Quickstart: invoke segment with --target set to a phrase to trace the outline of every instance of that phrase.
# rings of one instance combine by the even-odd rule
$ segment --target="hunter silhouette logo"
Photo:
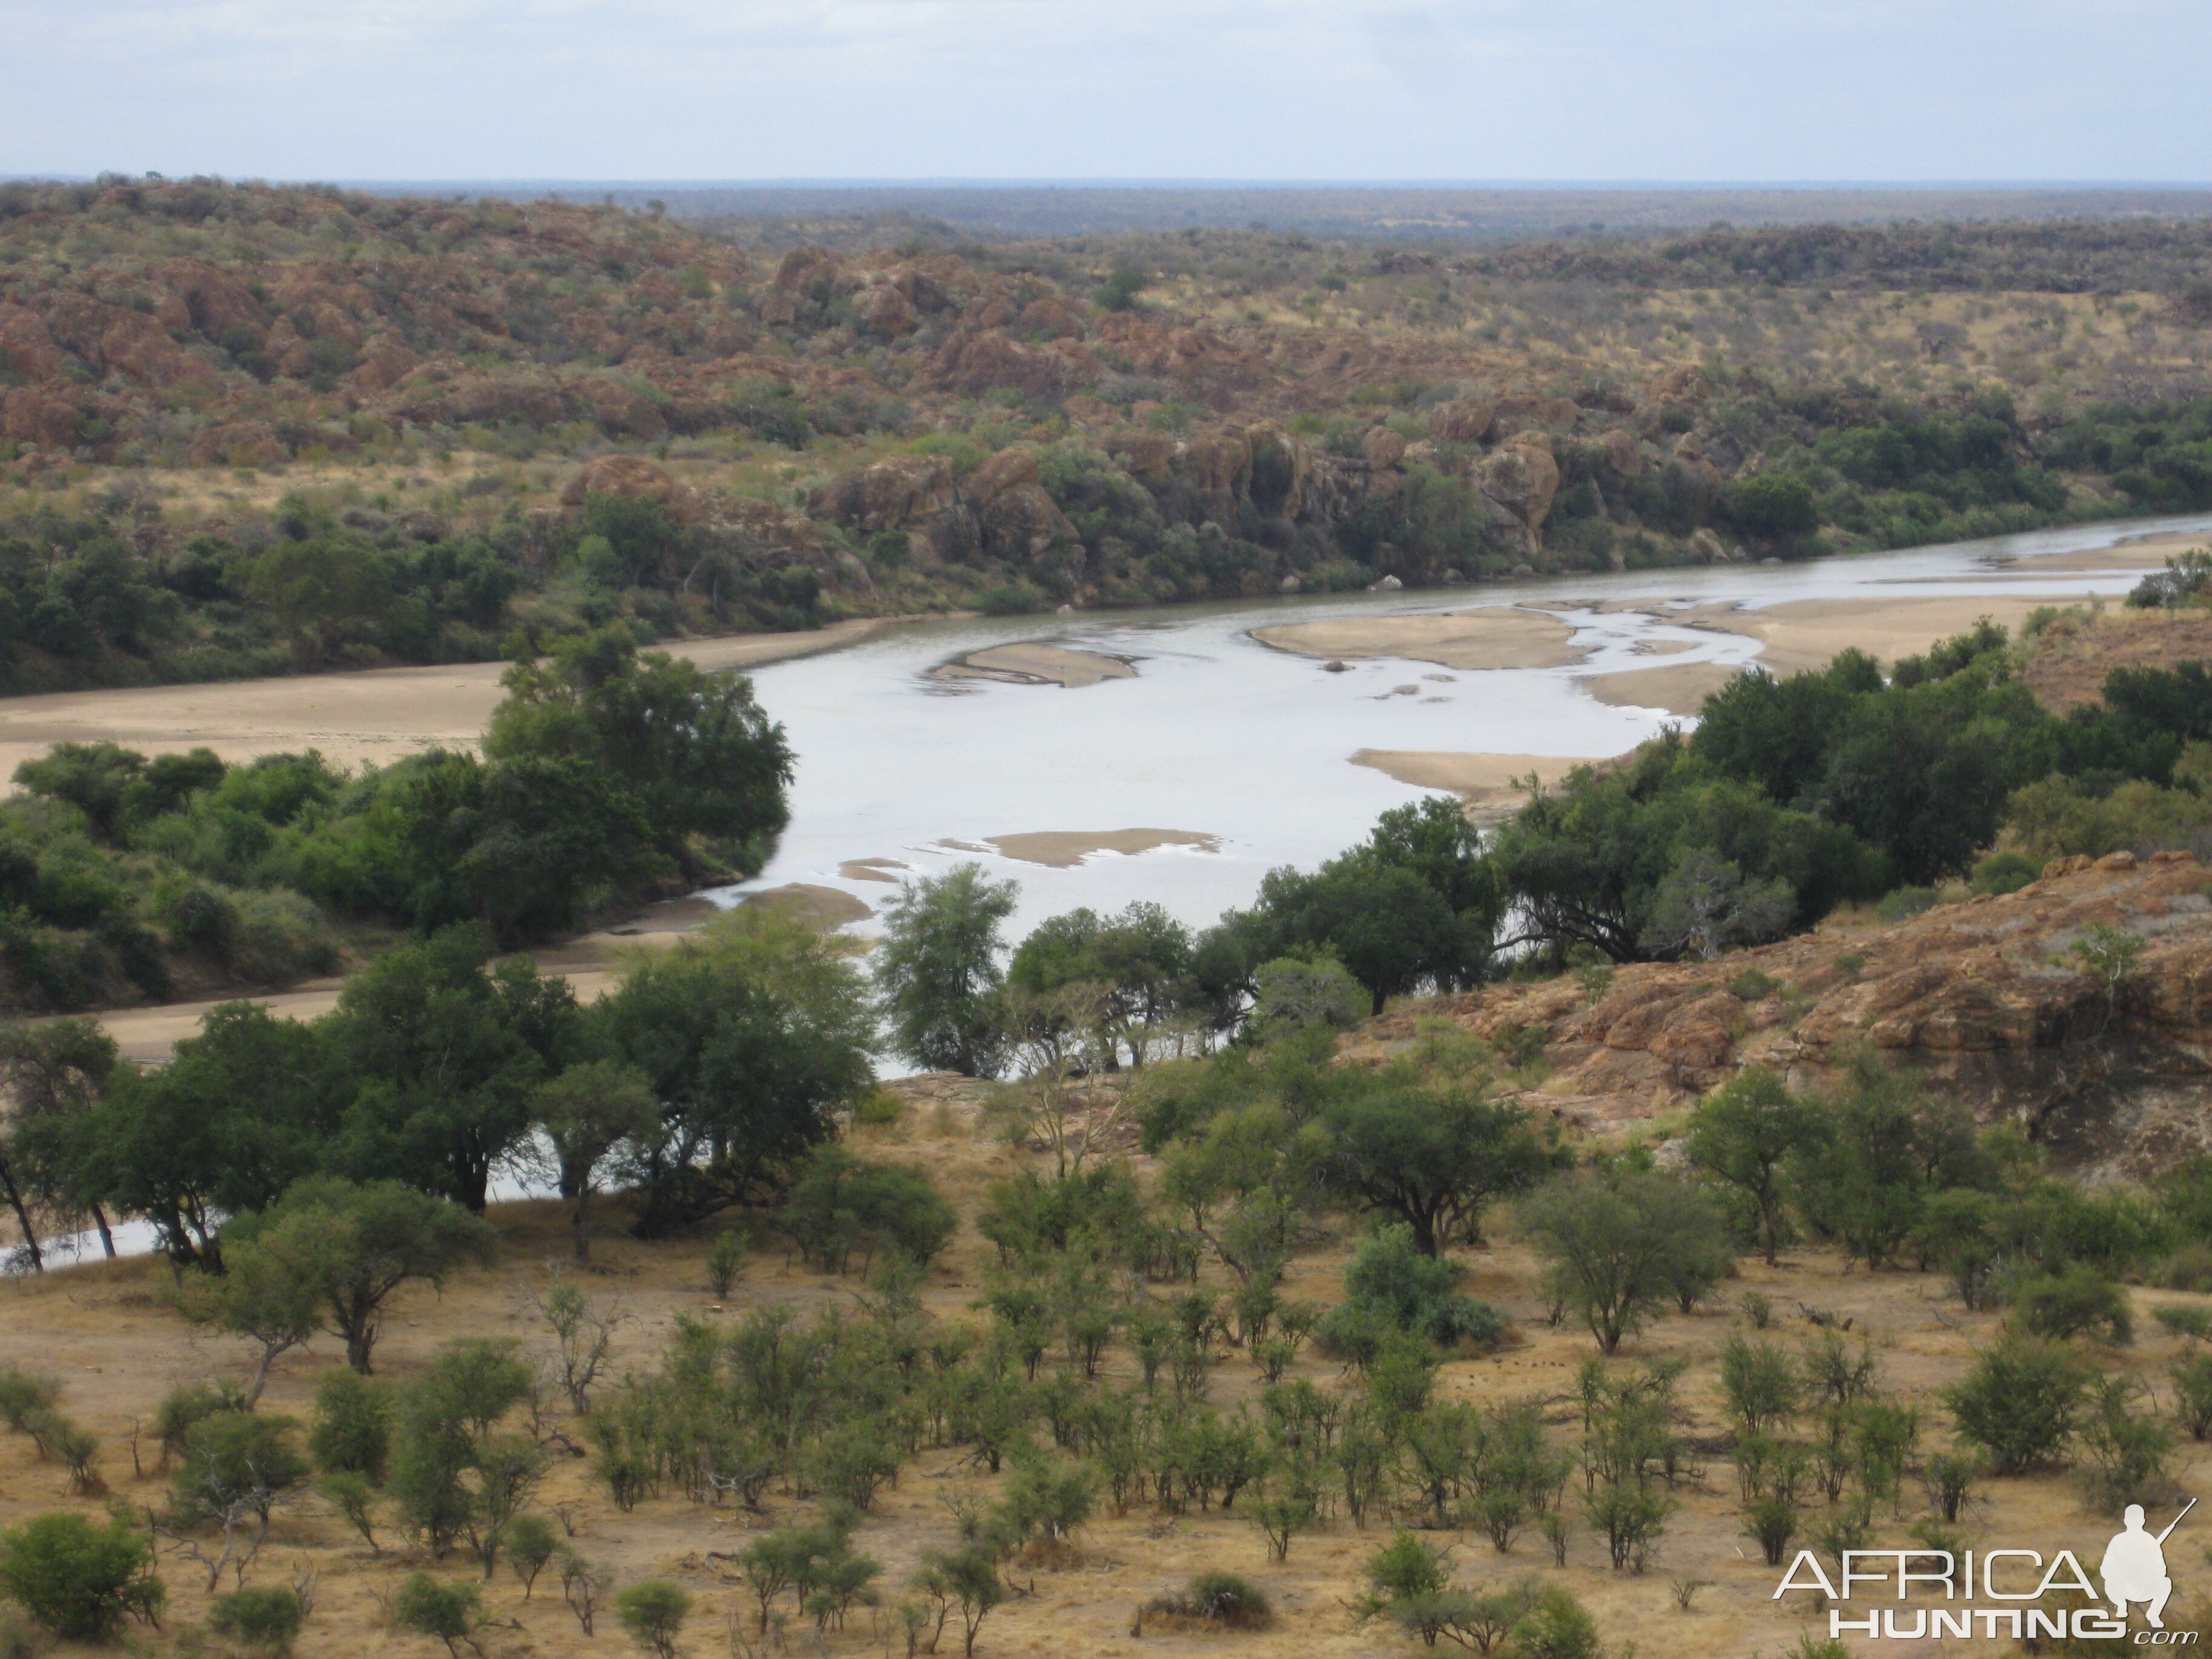
[[[1817,1591],[1830,1603],[1859,1603],[1855,1610],[1828,1606],[1829,1635],[1923,1641],[1928,1638],[2129,1640],[2130,1608],[2141,1605],[2146,1627],[2135,1631],[2130,1645],[2148,1647],[2194,1646],[2201,1632],[2167,1630],[2163,1615],[2175,1589],[2164,1557],[2163,1545],[2198,1501],[2193,1498],[2155,1535],[2147,1529],[2143,1507],[2130,1504],[2098,1565],[2102,1594],[2074,1551],[2062,1548],[2047,1559],[2039,1550],[2010,1547],[1955,1552],[1923,1548],[1844,1551],[1834,1581],[1813,1550],[1799,1550],[1773,1594],[1777,1601],[1793,1590]],[[1868,1607],[1868,1600],[1887,1600],[1896,1605]]]
[[[2143,1507],[2130,1504],[2124,1513],[2124,1530],[2112,1538],[2099,1568],[2107,1599],[2112,1601],[2120,1620],[2126,1620],[2130,1602],[2144,1601],[2146,1622],[2154,1629],[2164,1629],[2162,1613],[2174,1587],[2164,1565],[2163,1543],[2195,1504],[2195,1498],[2155,1537],[2145,1531]]]

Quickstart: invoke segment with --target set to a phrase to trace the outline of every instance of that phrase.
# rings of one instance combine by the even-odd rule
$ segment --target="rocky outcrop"
[[[1622,966],[1595,996],[1576,977],[1492,988],[1364,1027],[1350,1052],[1379,1058],[1436,1013],[1491,1041],[1540,1042],[1553,1073],[1523,1103],[1592,1128],[1626,1131],[1673,1113],[1747,1065],[1776,1068],[1802,1090],[1826,1087],[1866,1046],[1991,1121],[2010,1121],[2064,1161],[2092,1171],[2142,1176],[2212,1148],[2212,1116],[2203,1107],[2212,1078],[2212,908],[2206,868],[2187,854],[2165,853],[2141,863],[2124,852],[2098,860],[2063,860],[2016,894],[1945,905],[1885,929],[1823,931],[1706,963]],[[2132,963],[2113,981],[2101,979],[2073,949],[2100,927],[2140,941]]]
[[[1501,446],[1486,459],[1479,481],[1484,495],[1508,513],[1532,550],[1540,545],[1540,528],[1559,489],[1560,473],[1548,438],[1541,433],[1524,432]]]
[[[608,454],[586,464],[565,485],[559,498],[565,507],[580,508],[592,495],[649,499],[661,502],[679,522],[689,522],[700,517],[701,505],[697,495],[658,465],[633,457]]]

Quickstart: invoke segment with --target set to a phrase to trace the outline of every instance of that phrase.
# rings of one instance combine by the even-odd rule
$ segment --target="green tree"
[[[1546,1265],[1549,1292],[1583,1317],[1603,1353],[1613,1354],[1621,1340],[1679,1291],[1682,1276],[1712,1261],[1723,1230],[1717,1214],[1693,1186],[1655,1170],[1620,1164],[1556,1178],[1523,1199],[1520,1215]]]
[[[484,1620],[477,1590],[473,1585],[443,1583],[424,1571],[416,1571],[402,1583],[391,1597],[391,1622],[401,1630],[441,1639],[456,1659],[462,1642],[470,1642]]]
[[[45,1264],[28,1206],[35,1203],[50,1213],[88,1215],[99,1231],[105,1254],[112,1259],[117,1252],[95,1171],[85,1154],[91,1115],[97,1109],[120,1057],[114,1041],[89,1017],[0,1027],[0,1092],[10,1103],[0,1118],[0,1193],[13,1211],[33,1270]]]
[[[529,756],[574,760],[617,781],[632,796],[661,850],[696,878],[725,866],[747,875],[758,869],[789,818],[786,796],[793,763],[781,726],[770,720],[754,701],[751,682],[742,675],[714,675],[659,651],[639,653],[627,631],[617,624],[590,635],[554,641],[549,659],[516,663],[502,680],[509,696],[494,713],[484,739],[484,754],[494,762]]]
[[[482,1213],[493,1170],[522,1143],[532,1126],[534,1090],[580,1038],[581,1025],[573,994],[563,979],[541,975],[526,958],[493,962],[495,944],[480,927],[455,927],[387,953],[346,982],[336,1011],[316,1028],[355,1092],[345,1114],[338,1161],[364,1176],[394,1176]]]
[[[2057,1343],[2030,1338],[2009,1337],[1981,1352],[1964,1378],[1946,1394],[1961,1438],[1986,1450],[1995,1474],[2016,1474],[2056,1456],[2075,1433],[2094,1373],[2083,1359]]]
[[[1431,1256],[1455,1240],[1480,1243],[1481,1209],[1498,1198],[1524,1191],[1570,1161],[1553,1133],[1541,1133],[1523,1108],[1488,1100],[1473,1084],[1440,1090],[1414,1087],[1407,1077],[1385,1078],[1332,1105],[1322,1114],[1332,1148],[1322,1168],[1322,1178],[1339,1196],[1405,1222],[1419,1250]]]
[[[345,1342],[348,1363],[359,1373],[368,1374],[385,1301],[403,1284],[419,1280],[438,1285],[463,1265],[490,1259],[493,1235],[483,1221],[441,1200],[384,1181],[358,1186],[333,1177],[317,1177],[297,1183],[266,1211],[238,1215],[224,1229],[230,1247],[265,1261],[272,1279],[281,1274],[309,1291],[320,1304],[325,1327]]]
[[[613,1166],[644,1198],[636,1230],[647,1237],[703,1218],[735,1203],[759,1201],[785,1188],[807,1152],[834,1133],[838,1112],[872,1083],[873,1014],[849,946],[775,917],[741,912],[627,969],[620,984],[590,1012],[591,1039],[645,1077],[660,1109],[651,1132],[624,1140]]]
[[[1002,1062],[1004,1041],[995,1009],[1002,977],[998,963],[1001,925],[1013,909],[1018,890],[1015,882],[990,882],[980,865],[968,863],[939,876],[908,880],[884,909],[884,939],[876,955],[875,976],[891,1023],[893,1045],[901,1054],[922,1066],[981,1077],[995,1076]]]
[[[571,1203],[572,1250],[575,1261],[589,1261],[592,1203],[602,1166],[624,1142],[653,1134],[660,1121],[660,1105],[646,1075],[634,1066],[599,1059],[571,1066],[539,1083],[532,1092],[532,1113],[551,1156],[561,1197]]]
[[[1703,1100],[1692,1114],[1685,1147],[1691,1163],[1732,1190],[1747,1211],[1750,1231],[1771,1267],[1787,1230],[1786,1170],[1790,1157],[1818,1137],[1820,1127],[1815,1109],[1791,1094],[1780,1077],[1763,1067],[1748,1067]]]
[[[692,1597],[680,1587],[665,1579],[647,1579],[618,1592],[615,1604],[618,1622],[640,1648],[660,1659],[674,1659],[677,1638],[691,1608]]]
[[[155,1572],[151,1548],[124,1516],[112,1516],[103,1527],[74,1512],[52,1512],[34,1516],[0,1534],[0,1591],[67,1640],[98,1643],[112,1639],[128,1617],[155,1622],[166,1600],[165,1588]]]

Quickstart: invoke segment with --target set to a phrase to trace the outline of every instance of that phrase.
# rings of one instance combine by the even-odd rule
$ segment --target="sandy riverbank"
[[[1025,684],[1054,684],[1067,690],[1091,685],[1108,679],[1134,678],[1137,670],[1124,659],[1095,652],[1042,641],[1028,641],[980,649],[932,670],[932,678],[948,680],[985,679]]]
[[[1790,601],[1753,611],[1718,605],[1668,617],[1674,623],[1750,636],[1761,641],[1760,664],[1779,675],[1823,667],[1844,648],[1859,647],[1887,665],[1900,657],[1923,653],[1938,641],[1969,630],[1984,616],[2016,633],[2030,613],[2041,607],[2084,602],[2087,598],[1990,592],[1965,596],[1888,595]]]
[[[1505,816],[1528,799],[1526,781],[1532,773],[1544,787],[1554,784],[1577,766],[1590,763],[1589,757],[1568,757],[1499,753],[1360,750],[1352,756],[1352,763],[1372,769],[1413,787],[1457,793],[1474,817],[1486,821]]]
[[[1725,686],[1743,671],[1736,665],[1707,661],[1662,665],[1581,678],[1577,682],[1595,700],[1616,707],[1658,708],[1682,715],[1697,715],[1708,696]]]
[[[1079,865],[1095,854],[1108,852],[1132,856],[1164,847],[1182,847],[1204,853],[1218,852],[1222,842],[1218,836],[1166,829],[1135,828],[1109,830],[1022,832],[981,838],[978,843],[949,840],[939,844],[959,851],[994,852],[1006,858],[1048,867],[1066,868]]]
[[[384,764],[427,747],[472,747],[501,696],[501,663],[368,671],[205,684],[105,690],[0,699],[0,779],[56,743],[111,741],[152,756],[204,746],[235,762],[266,753],[314,748],[340,765]],[[814,630],[667,642],[662,648],[714,671],[751,667],[854,644],[898,619],[858,619]]]
[[[1468,671],[1560,666],[1580,659],[1583,653],[1570,647],[1571,629],[1553,617],[1516,607],[1495,606],[1442,614],[1349,617],[1253,629],[1250,636],[1272,647],[1322,659],[1405,659]]]

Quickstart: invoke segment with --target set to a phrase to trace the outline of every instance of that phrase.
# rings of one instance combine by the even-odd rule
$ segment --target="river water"
[[[969,859],[1022,886],[1009,938],[1079,904],[1107,910],[1147,897],[1195,927],[1251,898],[1262,872],[1281,864],[1310,867],[1361,838],[1381,811],[1425,793],[1349,760],[1359,748],[1601,757],[1622,752],[1681,716],[1597,702],[1577,683],[1592,673],[1698,662],[1750,663],[1757,640],[1668,623],[1667,609],[1729,601],[1752,610],[1790,601],[1899,597],[2124,594],[2134,574],[2021,570],[2013,560],[2103,549],[2143,535],[2212,530],[2212,515],[2087,526],[1786,565],[1726,566],[1540,579],[1479,587],[1179,606],[1092,615],[931,621],[905,625],[843,649],[753,671],[759,701],[787,730],[798,761],[790,829],[759,879],[710,895],[722,902],[793,881],[840,889],[874,907],[895,889],[839,872],[849,860],[893,860],[911,874],[937,873]],[[1252,628],[1338,617],[1418,614],[1500,605],[1540,605],[1570,624],[1589,656],[1566,667],[1468,672],[1399,660],[1358,661],[1344,674],[1255,641]],[[1073,688],[930,678],[931,668],[988,645],[1042,640],[1131,659],[1138,677]],[[1053,868],[999,855],[983,838],[1037,831],[1106,831],[1136,827],[1217,836],[1218,851],[1167,846],[1134,855],[1098,852],[1072,868]],[[1661,641],[1688,648],[1662,658],[1637,649]],[[1656,612],[1598,609],[1619,601],[1657,604]],[[1422,696],[1389,695],[1413,682]]]

